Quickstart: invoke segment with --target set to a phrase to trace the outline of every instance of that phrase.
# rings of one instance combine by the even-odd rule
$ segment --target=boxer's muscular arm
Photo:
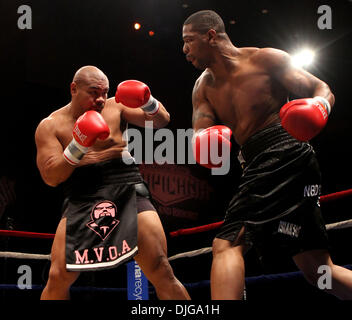
[[[159,109],[157,113],[153,116],[149,115],[140,108],[131,108],[127,107],[122,104],[123,108],[122,109],[122,118],[128,122],[137,126],[141,127],[145,127],[145,121],[152,121],[153,125],[153,128],[163,128],[169,123],[170,119],[170,115],[167,111],[163,105],[159,100]]]
[[[271,48],[261,49],[259,55],[261,56],[260,59],[270,71],[273,76],[291,93],[303,98],[310,97],[321,96],[328,100],[332,108],[335,101],[335,99],[328,85],[324,82],[303,69],[294,67],[292,64],[290,55],[283,51]]]
[[[210,104],[205,96],[204,89],[201,76],[196,82],[193,89],[192,96],[193,111],[192,120],[192,126],[195,132],[201,129],[204,129],[212,126],[216,124],[216,116]]]
[[[107,104],[115,105],[113,106],[121,108],[121,117],[127,122],[140,127],[145,127],[145,121],[153,121],[153,128],[161,128],[167,125],[170,120],[170,116],[163,105],[159,102],[160,104],[158,113],[152,117],[139,108],[130,108],[125,106],[121,103],[117,103],[114,98],[110,98],[107,100]]]
[[[75,167],[71,165],[63,158],[63,147],[55,135],[54,119],[50,118],[43,119],[38,126],[35,133],[35,141],[37,149],[37,153],[36,162],[42,178],[46,184],[54,187],[67,179],[72,173]]]
[[[211,105],[205,95],[204,82],[204,73],[196,82],[192,94],[193,113],[192,120],[192,126],[194,130],[192,141],[194,159],[201,165],[210,169],[218,166],[220,164],[213,163],[210,150],[227,150],[229,156],[231,147],[230,138],[232,134],[230,128],[220,125],[216,126],[217,121],[216,116]]]

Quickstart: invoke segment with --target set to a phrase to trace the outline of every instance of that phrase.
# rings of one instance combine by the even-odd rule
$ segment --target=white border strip
[[[69,270],[75,270],[92,269],[96,269],[113,266],[117,264],[121,261],[126,259],[130,257],[137,251],[138,251],[138,247],[136,246],[133,250],[117,259],[109,262],[105,262],[89,264],[66,264],[66,269]]]

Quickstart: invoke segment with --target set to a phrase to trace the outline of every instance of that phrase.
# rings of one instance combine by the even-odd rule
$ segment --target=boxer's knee
[[[168,278],[172,279],[174,276],[173,271],[171,267],[167,257],[164,255],[160,255],[155,259],[153,268],[156,273],[162,274]]]
[[[174,281],[175,277],[171,266],[166,256],[165,255],[161,255],[156,258],[153,261],[149,268],[148,273],[148,278],[153,284],[155,286],[161,285],[162,283]]]

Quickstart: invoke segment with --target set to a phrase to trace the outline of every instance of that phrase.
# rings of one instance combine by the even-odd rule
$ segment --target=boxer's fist
[[[150,90],[148,86],[142,82],[135,80],[127,80],[120,83],[117,88],[115,96],[115,100],[118,104],[120,102],[126,106],[132,108],[142,108],[144,112],[146,112],[151,115],[156,114],[159,108],[159,103],[151,94]]]
[[[201,165],[208,168],[217,168],[222,166],[222,161],[216,164],[216,158],[220,158],[220,153],[222,158],[230,155],[231,143],[230,141],[232,133],[231,129],[225,126],[221,125],[216,125],[203,130],[195,134],[193,138],[193,154],[196,161]]]
[[[104,140],[109,136],[110,132],[109,128],[101,114],[95,111],[90,110],[86,112],[78,118],[74,126],[73,131],[73,139],[64,151],[64,157],[69,163],[74,165],[78,164],[84,155],[88,150],[88,148],[94,144],[97,139]]]
[[[73,131],[73,137],[81,146],[85,147],[89,147],[94,144],[97,139],[105,140],[109,136],[110,132],[109,128],[101,114],[95,111],[91,110],[86,112],[78,118],[75,124]]]
[[[317,135],[323,128],[326,125],[331,109],[329,102],[325,98],[319,97],[311,98],[293,100],[287,103],[281,108],[280,113],[281,122],[283,127],[289,133],[298,140],[303,141],[308,141]]]

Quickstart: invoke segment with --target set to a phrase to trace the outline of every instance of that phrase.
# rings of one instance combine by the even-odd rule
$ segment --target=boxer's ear
[[[211,45],[215,44],[215,40],[217,35],[217,33],[214,29],[210,29],[207,33],[208,40]]]
[[[73,81],[70,85],[70,89],[71,95],[73,95],[77,93],[77,84],[74,82]]]

